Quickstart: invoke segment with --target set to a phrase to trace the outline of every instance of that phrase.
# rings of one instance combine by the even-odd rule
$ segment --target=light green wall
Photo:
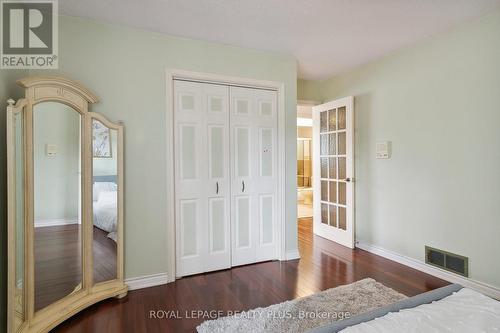
[[[424,244],[469,256],[471,278],[500,287],[500,261],[494,258],[500,251],[500,111],[500,10],[494,13],[376,61],[349,72],[320,83],[321,100],[325,101],[349,95],[355,95],[356,234],[356,238],[416,259],[424,260]],[[375,142],[392,140],[393,155],[389,160],[375,160]],[[311,93],[304,90],[299,96]]]
[[[286,130],[287,141],[286,198],[286,230],[287,250],[297,249],[296,206],[296,123],[296,61],[291,57],[194,40],[186,39],[96,22],[91,20],[64,16],[60,18],[59,71],[30,71],[30,75],[46,74],[57,74],[79,81],[98,95],[101,101],[91,108],[114,121],[123,120],[125,127],[125,275],[128,278],[166,272],[167,266],[166,221],[167,217],[166,132],[167,125],[166,112],[166,89],[165,76],[166,68],[172,68],[265,80],[285,82]]]
[[[39,220],[68,219],[74,220],[79,217],[80,147],[80,114],[65,104],[52,102],[43,102],[34,106],[33,113],[34,135],[33,139],[34,157],[34,213],[35,223]],[[52,144],[57,145],[58,153],[54,156],[46,156],[46,144]]]

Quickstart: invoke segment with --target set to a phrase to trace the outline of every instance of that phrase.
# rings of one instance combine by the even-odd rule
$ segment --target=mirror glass
[[[110,128],[94,118],[92,124],[93,152],[93,240],[92,249],[93,247],[93,255],[94,283],[99,283],[117,278],[117,234],[118,212],[118,159],[117,148],[118,131]]]
[[[64,104],[56,102],[43,102],[33,106],[33,122],[34,208],[34,240],[35,274],[34,278],[35,286],[35,312],[81,289],[82,285],[82,266],[81,171],[81,117],[79,112]]]
[[[15,164],[14,173],[15,181],[14,179],[16,197],[15,198],[15,228],[14,232],[15,252],[15,271],[14,314],[14,331],[17,331],[20,326],[24,321],[25,317],[24,304],[24,240],[25,234],[24,229],[24,160],[23,137],[23,129],[22,114],[18,113],[14,115],[14,141],[15,145],[14,154],[14,160]]]

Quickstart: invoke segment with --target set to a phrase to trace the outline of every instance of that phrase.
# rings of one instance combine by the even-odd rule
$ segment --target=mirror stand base
[[[123,293],[116,296],[115,297],[116,299],[120,299],[124,298],[127,294],[128,293],[127,291]]]

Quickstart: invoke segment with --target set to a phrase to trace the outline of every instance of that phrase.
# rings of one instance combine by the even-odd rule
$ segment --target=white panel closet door
[[[247,264],[255,262],[276,259],[277,255],[276,237],[277,203],[277,179],[276,175],[277,145],[277,93],[273,91],[236,87],[230,87],[230,106],[232,178],[232,201],[231,220],[232,266]]]
[[[177,277],[231,267],[230,242],[230,182],[229,159],[229,87],[225,86],[174,80],[175,176],[176,270]]]

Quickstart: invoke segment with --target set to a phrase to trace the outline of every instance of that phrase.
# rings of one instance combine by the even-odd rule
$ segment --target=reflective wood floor
[[[81,286],[82,272],[81,261],[81,232],[79,224],[65,225],[35,228],[35,240],[34,244],[35,262],[35,309],[39,310],[68,295]],[[108,237],[106,232],[94,226],[93,231],[93,246],[95,265],[94,279],[99,282],[116,279],[116,243]]]
[[[128,296],[120,300],[107,300],[86,309],[57,327],[53,332],[194,332],[198,325],[212,315],[211,310],[220,310],[224,315],[228,311],[239,311],[266,306],[315,293],[322,290],[354,282],[363,278],[370,277],[402,293],[411,296],[446,285],[447,282],[359,249],[353,250],[341,246],[312,234],[312,219],[300,219],[299,223],[299,247],[302,259],[284,262],[268,262],[244,266],[222,271],[183,278],[166,285],[129,292]],[[150,311],[165,310],[164,315],[182,317],[166,319],[151,318]],[[195,312],[199,310],[205,311],[199,317]]]

